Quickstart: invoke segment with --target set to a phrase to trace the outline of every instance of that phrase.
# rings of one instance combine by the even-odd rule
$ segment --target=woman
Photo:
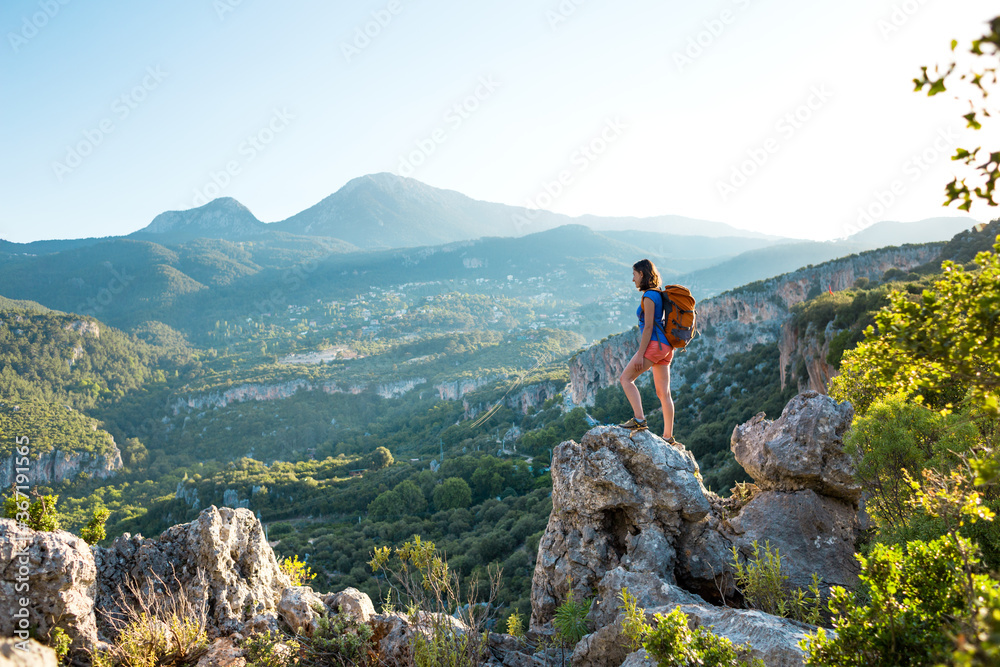
[[[674,416],[674,407],[670,390],[670,364],[673,354],[673,347],[669,345],[660,323],[663,311],[662,295],[658,290],[661,278],[652,262],[647,259],[643,259],[633,265],[633,282],[638,290],[644,291],[640,306],[637,310],[640,332],[640,343],[638,349],[621,374],[620,381],[635,416],[620,426],[634,430],[648,429],[642,406],[640,394],[634,380],[647,370],[652,369],[656,394],[661,403],[664,423],[663,439],[671,445],[677,443],[672,435]]]

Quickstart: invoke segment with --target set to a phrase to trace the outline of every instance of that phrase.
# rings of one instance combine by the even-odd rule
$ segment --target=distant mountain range
[[[392,174],[376,174],[357,178],[317,204],[281,222],[264,223],[234,198],[220,198],[194,209],[161,213],[147,226],[127,236],[44,241],[22,244],[0,241],[0,294],[13,299],[28,299],[63,311],[95,314],[116,326],[128,327],[153,318],[176,325],[222,310],[233,316],[251,311],[258,303],[295,298],[324,298],[408,282],[450,282],[457,286],[480,278],[506,282],[509,275],[523,280],[559,271],[567,291],[580,284],[628,284],[631,264],[643,256],[654,260],[667,281],[688,284],[701,299],[734,287],[846,255],[889,245],[943,241],[976,224],[969,218],[939,218],[913,223],[879,223],[837,242],[810,242],[746,232],[722,223],[671,216],[643,218],[575,217],[480,201]]]

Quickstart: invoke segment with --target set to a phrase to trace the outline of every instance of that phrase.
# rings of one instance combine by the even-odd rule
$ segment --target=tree
[[[989,94],[997,83],[997,60],[1000,56],[1000,15],[989,22],[989,31],[971,43],[969,51],[975,58],[975,63],[971,65],[969,71],[959,75],[957,80],[966,82],[972,86],[971,94],[979,100],[969,99],[970,111],[963,116],[967,122],[967,127],[977,131],[981,129],[983,120],[994,116],[998,110],[991,112],[987,105]],[[997,180],[1000,175],[1000,149],[994,152],[987,149],[985,161],[974,166],[981,183],[970,188],[964,178],[960,180],[956,177],[946,187],[946,206],[960,199],[959,209],[970,211],[974,196],[992,206],[998,206],[994,198]],[[926,86],[929,97],[946,91],[947,87],[955,83],[954,75],[958,63],[953,61],[945,67],[935,66],[932,74],[928,76],[928,67],[922,67],[922,76],[914,79],[915,91],[920,93]],[[972,149],[958,148],[952,159],[972,166],[978,160],[982,147]],[[959,44],[953,39],[951,47],[953,52]]]
[[[394,489],[394,492],[399,495],[401,501],[404,508],[404,512],[408,514],[418,514],[422,512],[426,509],[427,503],[423,493],[413,480],[405,480],[397,485]]]
[[[968,394],[972,406],[994,416],[1000,414],[1000,288],[1000,241],[999,237],[992,253],[983,251],[975,257],[980,271],[966,271],[952,261],[942,263],[943,277],[917,299],[904,292],[891,292],[889,306],[875,315],[876,327],[866,328],[866,341],[844,355],[840,376],[831,383],[830,394],[839,399],[850,399],[861,415],[878,399],[898,392],[932,408],[949,412]]]
[[[372,453],[370,461],[371,468],[377,470],[385,468],[393,465],[394,459],[390,451],[385,446],[378,446]]]
[[[433,500],[435,507],[439,510],[445,510],[465,508],[469,506],[472,500],[470,487],[463,479],[456,477],[452,477],[447,479],[433,491]]]
[[[378,495],[368,506],[368,512],[372,518],[379,519],[398,517],[406,513],[406,508],[400,495],[393,490],[389,490]]]

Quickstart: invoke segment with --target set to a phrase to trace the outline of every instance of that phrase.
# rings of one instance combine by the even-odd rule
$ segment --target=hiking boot
[[[629,429],[633,431],[644,430],[648,430],[647,420],[638,420],[634,417],[626,422],[618,425],[618,426]]]

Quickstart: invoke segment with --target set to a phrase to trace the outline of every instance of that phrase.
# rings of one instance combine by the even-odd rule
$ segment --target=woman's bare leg
[[[652,365],[652,372],[657,396],[661,403],[664,423],[663,439],[667,439],[672,437],[674,418],[674,406],[670,389],[670,365]]]
[[[654,365],[649,359],[642,358],[643,364],[642,369],[637,373],[634,368],[635,356],[627,364],[620,377],[620,382],[627,398],[633,410],[634,416],[636,419],[641,421],[645,419],[641,402],[641,398],[639,390],[635,383],[637,377]]]

